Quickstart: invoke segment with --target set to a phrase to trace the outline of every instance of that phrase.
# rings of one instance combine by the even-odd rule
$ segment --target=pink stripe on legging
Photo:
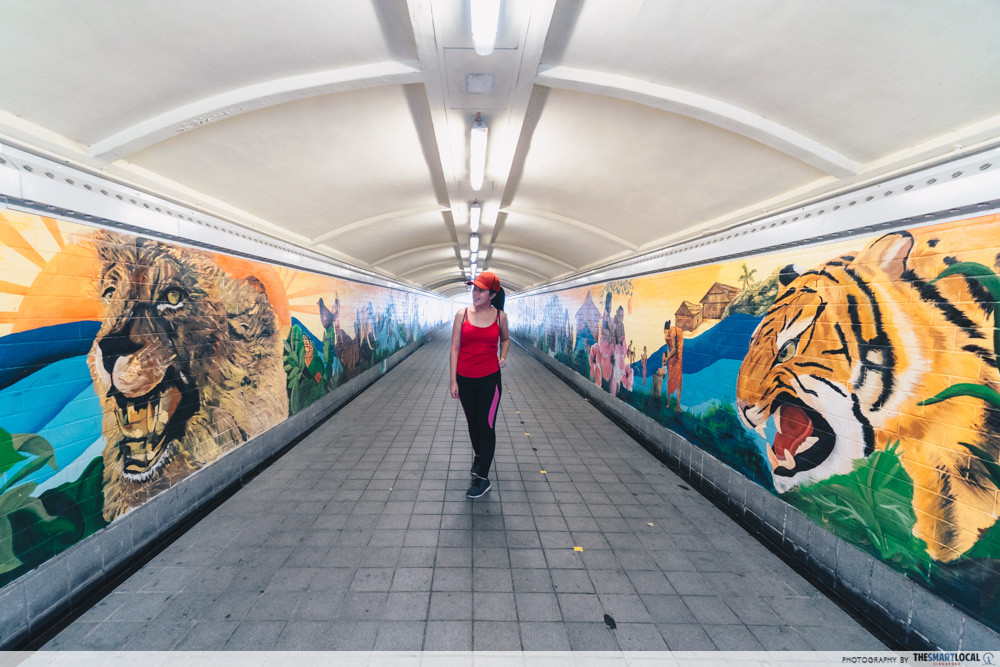
[[[489,423],[491,430],[494,425],[494,421],[498,404],[499,396],[499,387],[496,387],[494,397],[490,408],[489,417]]]

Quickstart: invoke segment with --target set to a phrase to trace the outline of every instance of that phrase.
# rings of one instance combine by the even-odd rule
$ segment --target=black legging
[[[494,457],[496,440],[495,431],[495,420],[502,391],[500,370],[490,375],[479,378],[469,378],[457,375],[459,398],[466,416],[473,449],[478,461],[473,472],[479,477],[487,478]]]

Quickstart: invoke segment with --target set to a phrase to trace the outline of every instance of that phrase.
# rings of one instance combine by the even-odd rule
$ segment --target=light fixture
[[[470,229],[472,233],[478,232],[479,224],[480,224],[482,208],[476,199],[470,207],[469,212],[470,213],[469,218]]]
[[[471,252],[470,258],[471,262],[476,262],[478,257],[478,251],[479,250]]]
[[[476,53],[482,56],[490,55],[494,48],[497,35],[500,5],[500,0],[470,0],[471,25],[473,42]]]
[[[476,121],[472,125],[470,140],[470,180],[472,189],[478,192],[483,184],[485,171],[488,128],[481,118],[481,114],[477,113]]]
[[[476,262],[472,262],[470,268],[470,276],[472,280],[474,280],[476,276],[476,272],[477,266]]]
[[[474,233],[470,237],[470,248],[471,252],[477,252],[479,247],[479,235]]]

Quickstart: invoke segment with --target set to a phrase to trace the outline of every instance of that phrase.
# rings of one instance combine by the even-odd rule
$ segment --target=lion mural
[[[885,235],[856,255],[844,255],[808,271],[787,267],[780,276],[783,287],[753,336],[739,373],[736,395],[739,415],[747,426],[764,435],[767,422],[773,418],[776,432],[767,450],[777,491],[851,472],[854,462],[898,442],[901,463],[913,482],[914,535],[926,543],[928,553],[936,560],[948,562],[965,553],[996,520],[998,490],[989,471],[1000,455],[1000,412],[977,397],[928,402],[958,380],[996,390],[1000,387],[995,344],[996,302],[978,280],[956,273],[938,278],[948,266],[958,264],[964,229],[943,233],[934,231],[917,237],[905,232]]]
[[[97,290],[105,305],[103,323],[87,359],[103,410],[104,458],[104,516],[110,522],[240,444],[281,422],[289,414],[277,321],[263,284],[253,277],[238,280],[217,266],[209,253],[110,232],[100,232],[93,238],[101,266]]]

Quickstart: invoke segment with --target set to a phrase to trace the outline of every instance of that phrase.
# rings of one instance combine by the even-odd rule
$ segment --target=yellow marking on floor
[[[545,470],[540,470],[540,473],[543,474],[547,474],[547,471]]]
[[[574,546],[574,551],[581,552],[583,551],[583,547],[579,546]]]

